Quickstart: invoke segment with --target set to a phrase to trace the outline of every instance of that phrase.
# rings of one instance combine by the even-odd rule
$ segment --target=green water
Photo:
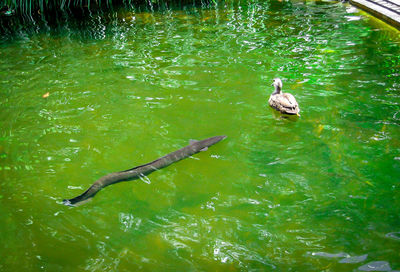
[[[71,22],[59,28],[18,34],[16,38],[0,43],[0,271],[356,271],[372,261],[400,270],[400,33],[377,22],[347,5],[335,2],[301,2],[253,1],[248,3],[228,3],[210,7],[187,7],[148,11],[122,10],[103,17],[92,15],[85,23]],[[204,152],[154,173],[143,179],[114,185],[102,190],[91,202],[76,208],[65,207],[61,201],[79,194],[98,178],[110,172],[124,170],[150,161],[186,145],[190,139],[202,139],[216,135],[228,135],[227,139]],[[291,92],[300,104],[302,116],[297,121],[280,118],[267,106],[272,80],[276,75],[282,78],[285,90]]]

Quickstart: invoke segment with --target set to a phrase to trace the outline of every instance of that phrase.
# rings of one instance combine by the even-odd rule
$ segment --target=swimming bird
[[[275,87],[275,90],[271,95],[268,102],[271,107],[275,109],[284,114],[300,116],[299,111],[300,113],[300,109],[296,100],[292,94],[288,93],[283,93],[282,90],[282,82],[279,78],[275,78],[272,85]]]
[[[132,180],[141,178],[155,171],[166,167],[173,163],[191,156],[201,151],[205,150],[212,145],[213,145],[226,138],[226,136],[217,136],[198,141],[192,140],[189,145],[155,160],[149,163],[145,164],[123,171],[111,173],[100,178],[90,186],[87,190],[77,197],[70,199],[65,199],[62,203],[68,206],[75,206],[81,204],[95,196],[102,188],[119,182]]]

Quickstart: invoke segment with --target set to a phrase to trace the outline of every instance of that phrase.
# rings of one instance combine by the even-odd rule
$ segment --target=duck
[[[282,82],[280,78],[275,78],[273,81],[272,85],[274,86],[275,90],[271,95],[268,102],[271,107],[284,114],[300,116],[299,111],[300,113],[300,109],[298,104],[296,100],[292,94],[288,93],[283,93],[282,90]]]

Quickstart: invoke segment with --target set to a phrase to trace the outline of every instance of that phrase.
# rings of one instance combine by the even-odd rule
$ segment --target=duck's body
[[[271,107],[277,110],[282,113],[292,115],[297,115],[299,116],[300,109],[296,100],[292,94],[288,93],[284,93],[280,90],[282,90],[282,82],[279,78],[275,78],[273,84],[275,90],[271,95],[268,102]]]

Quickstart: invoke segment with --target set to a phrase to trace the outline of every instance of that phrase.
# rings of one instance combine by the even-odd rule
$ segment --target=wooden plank
[[[351,4],[360,8],[370,13],[376,17],[395,27],[400,30],[400,0],[350,0]]]

